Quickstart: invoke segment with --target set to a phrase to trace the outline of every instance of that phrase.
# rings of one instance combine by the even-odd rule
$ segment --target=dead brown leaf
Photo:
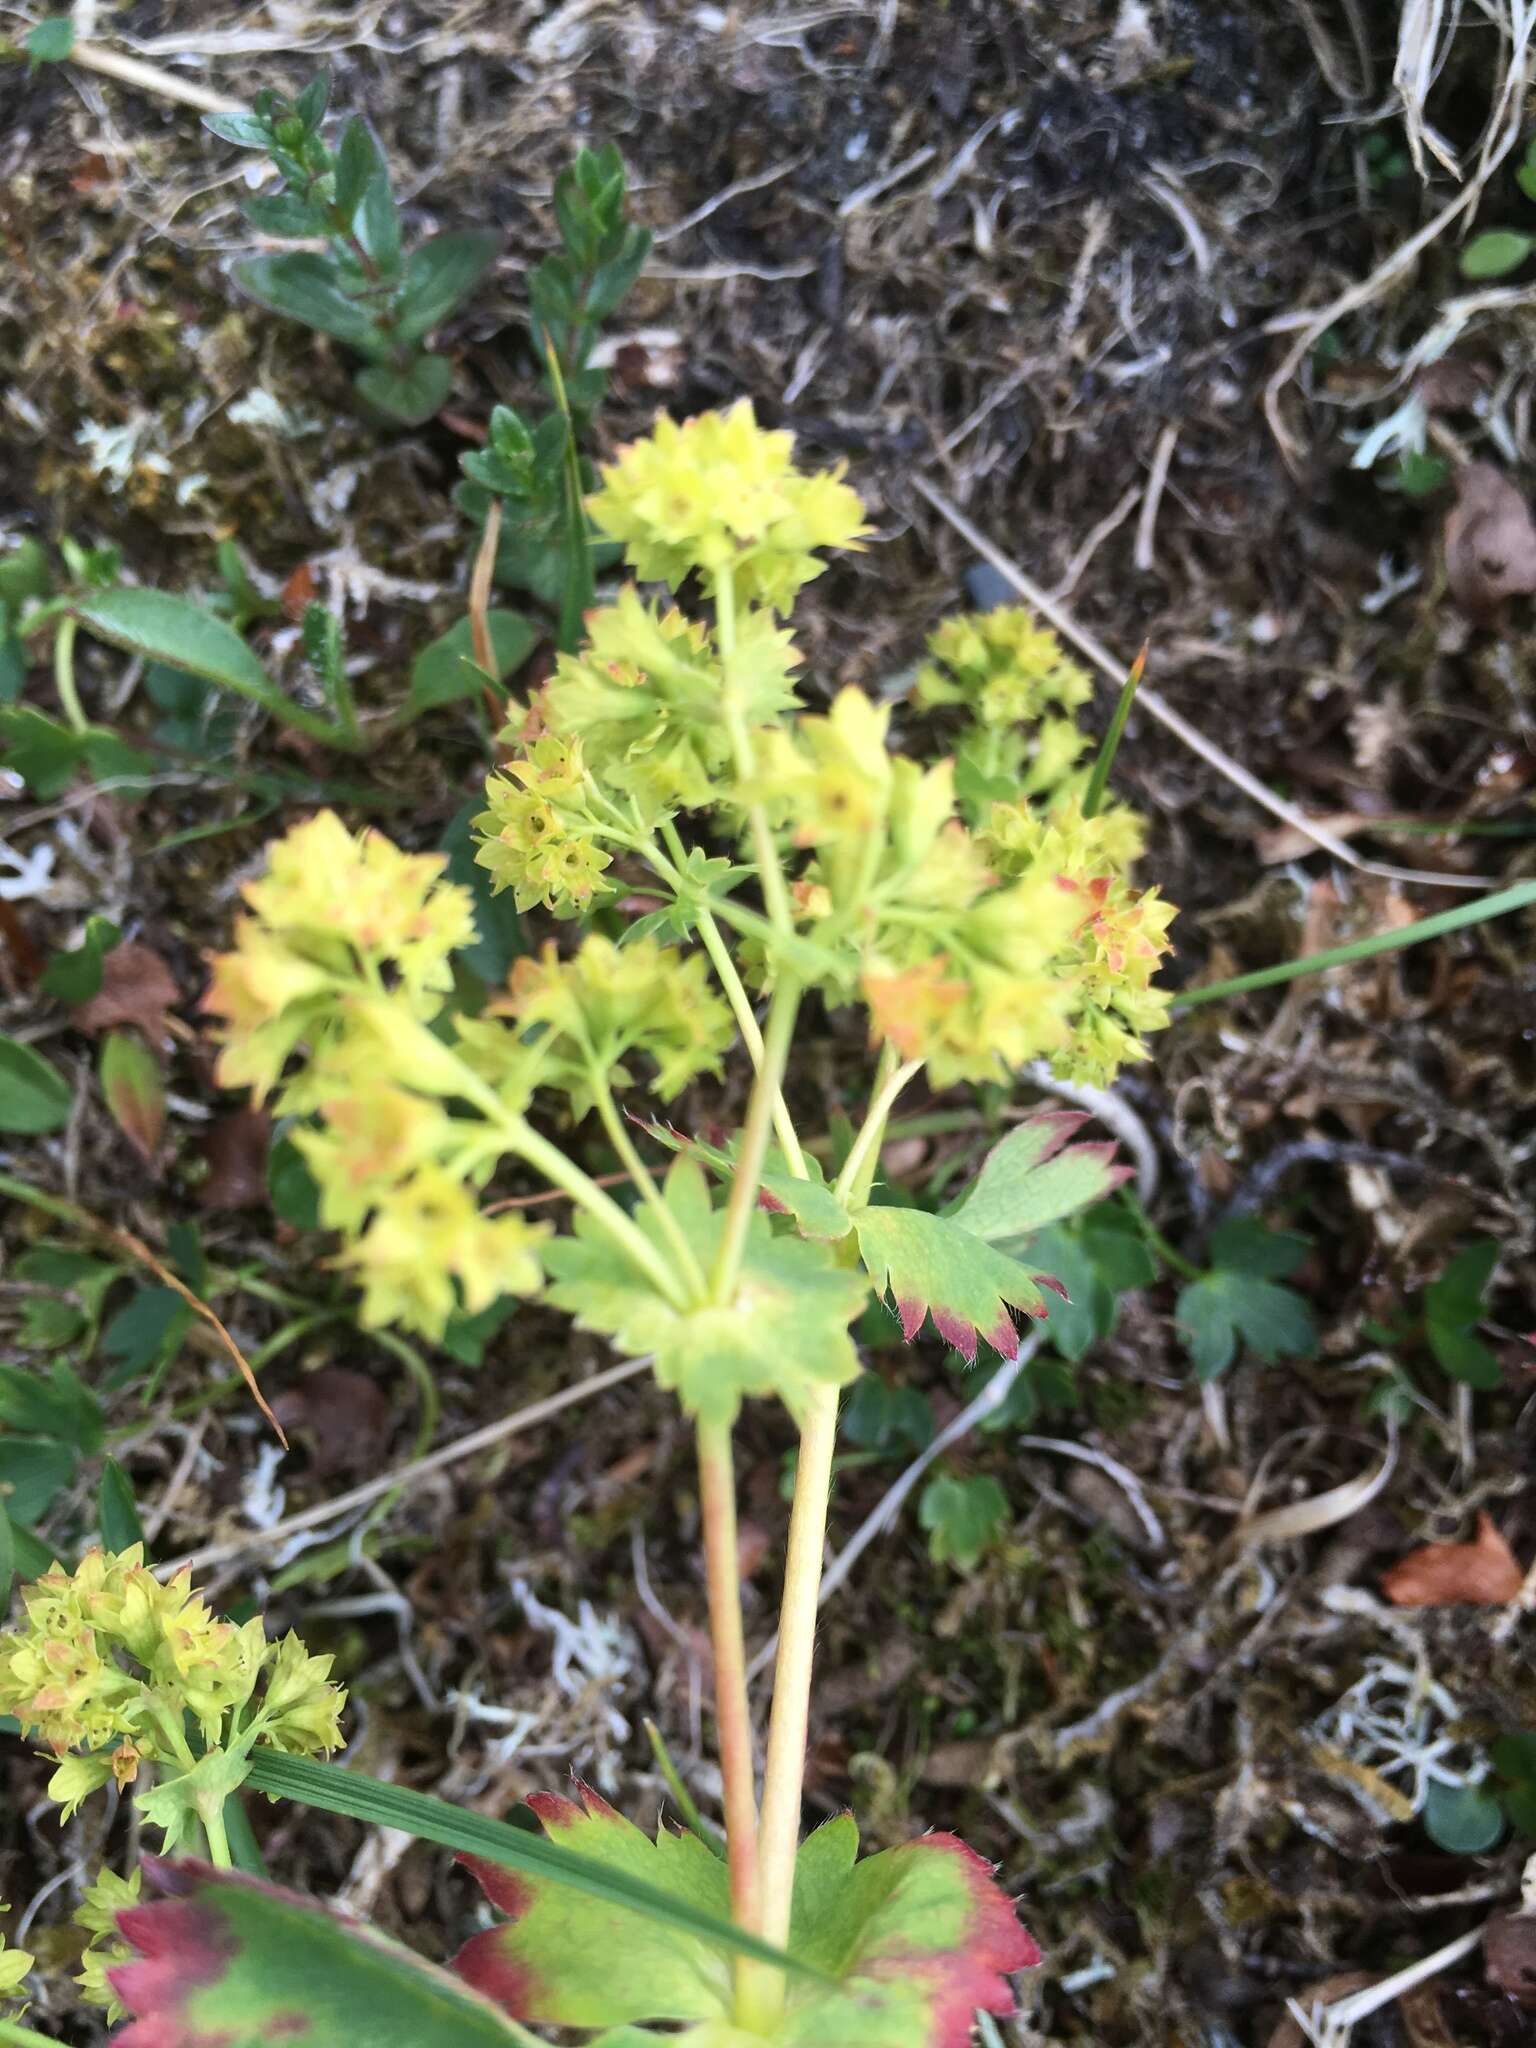
[[[181,992],[166,963],[149,947],[133,940],[114,946],[103,958],[101,986],[96,995],[73,1009],[72,1020],[77,1029],[96,1035],[126,1024],[137,1027],[152,1044],[161,1044],[168,1033],[168,1009],[181,1001]]]
[[[285,583],[281,596],[282,607],[285,615],[292,624],[300,623],[309,604],[315,599],[316,581],[312,567],[304,561],[294,570]]]
[[[308,1442],[315,1477],[324,1478],[376,1469],[388,1444],[393,1420],[389,1399],[375,1381],[363,1374],[343,1367],[327,1367],[306,1377],[274,1399],[273,1410],[284,1429]]]
[[[200,1147],[210,1169],[199,1191],[199,1202],[204,1209],[221,1210],[260,1206],[270,1201],[267,1168],[271,1131],[270,1121],[264,1111],[249,1106],[220,1117],[208,1128]]]
[[[1519,1594],[1524,1576],[1507,1543],[1485,1511],[1479,1515],[1476,1539],[1469,1543],[1427,1545],[1407,1555],[1383,1576],[1382,1586],[1387,1599],[1398,1606],[1421,1607],[1461,1604],[1504,1605]]]
[[[1484,1931],[1483,1955],[1487,1981],[1527,2009],[1536,2009],[1536,1913],[1512,1913],[1491,1918]]]
[[[1476,461],[1457,472],[1457,499],[1446,519],[1444,545],[1448,581],[1453,597],[1476,622],[1487,623],[1507,597],[1536,593],[1536,525],[1524,495],[1491,464]]]

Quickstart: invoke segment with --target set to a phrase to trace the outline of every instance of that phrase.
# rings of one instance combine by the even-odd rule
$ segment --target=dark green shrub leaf
[[[444,704],[478,696],[483,686],[482,673],[473,661],[472,624],[466,616],[422,651],[412,666],[406,715],[413,717]],[[487,613],[487,624],[496,661],[496,683],[519,669],[541,637],[538,628],[520,612],[497,609]]]
[[[318,1186],[303,1155],[287,1133],[275,1138],[269,1150],[267,1166],[269,1192],[274,1211],[282,1221],[301,1231],[316,1231],[320,1226]]]
[[[131,1484],[121,1466],[109,1456],[104,1462],[98,1494],[98,1525],[103,1547],[110,1551],[120,1551],[143,1542],[144,1536]]]
[[[0,1497],[11,1520],[20,1526],[36,1523],[73,1479],[77,1456],[70,1448],[51,1438],[21,1435],[0,1435]]]
[[[328,107],[331,90],[331,77],[328,70],[322,69],[303,88],[293,102],[293,112],[309,132],[317,129]]]
[[[115,1366],[104,1384],[110,1389],[118,1388],[159,1365],[168,1364],[178,1349],[193,1318],[193,1311],[173,1289],[160,1285],[137,1287],[127,1303],[106,1323],[101,1342],[102,1353]]]
[[[33,1048],[7,1036],[0,1036],[0,1131],[27,1134],[41,1134],[61,1129],[68,1119],[73,1099],[72,1087],[59,1070]]]
[[[107,918],[95,914],[88,916],[81,942],[75,949],[54,953],[40,978],[39,985],[43,992],[71,1006],[82,1004],[97,994],[101,988],[104,958],[119,942],[122,935],[117,925]]]
[[[336,155],[334,174],[334,196],[336,207],[349,223],[360,206],[369,183],[376,177],[387,178],[387,170],[381,150],[366,121],[357,115],[346,123]]]
[[[401,342],[419,341],[453,312],[496,258],[501,246],[501,236],[492,230],[459,230],[433,236],[413,250],[406,263],[403,284],[403,310],[396,331]]]
[[[349,297],[337,283],[332,264],[318,253],[297,251],[256,257],[235,265],[234,279],[249,296],[274,311],[335,338],[365,354],[377,352],[382,340],[372,317],[364,305]]]
[[[449,396],[452,384],[452,365],[445,357],[428,354],[416,358],[405,370],[381,362],[368,365],[354,378],[358,391],[376,411],[405,425],[418,425],[435,416]]]
[[[216,136],[238,146],[265,150],[270,140],[271,132],[269,124],[256,113],[211,113],[202,117],[202,126]]]
[[[322,233],[326,224],[323,210],[293,193],[247,197],[241,200],[241,212],[258,233],[274,238],[303,239]]]
[[[355,223],[357,238],[383,278],[392,281],[399,276],[401,255],[401,233],[398,211],[392,194],[387,170],[382,167],[366,185]]]

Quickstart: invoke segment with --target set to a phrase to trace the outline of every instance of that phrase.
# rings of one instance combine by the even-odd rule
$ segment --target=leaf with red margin
[[[974,1235],[992,1243],[1022,1238],[1104,1197],[1133,1175],[1131,1167],[1115,1165],[1116,1146],[1112,1141],[1067,1145],[1067,1141],[1088,1119],[1085,1111],[1042,1111],[1022,1122],[988,1153],[973,1183],[949,1216]]]
[[[355,2042],[370,2048],[540,2048],[535,2038],[451,1974],[373,1931],[299,1895],[197,1862],[144,1859],[147,1885],[164,1896],[118,1914],[118,1928],[139,1956],[107,1971],[112,1989],[135,2018],[113,2038],[113,2048],[334,2048]]]
[[[1017,1355],[1021,1341],[1009,1307],[1039,1319],[1047,1314],[1042,1286],[1064,1294],[1059,1282],[1038,1274],[948,1218],[913,1209],[876,1206],[857,1211],[855,1225],[862,1260],[878,1292],[893,1295],[905,1338],[913,1340],[930,1314],[939,1335],[970,1363],[974,1363],[979,1337],[1007,1360]]]
[[[1007,1974],[1039,1963],[1041,1955],[984,1863],[952,1835],[933,1835],[859,1862],[857,1825],[846,1815],[819,1828],[802,1846],[797,1863],[789,1953],[818,1973],[790,1981],[783,2018],[771,2034],[743,2034],[731,2020],[731,1978],[726,1958],[690,1936],[679,1935],[472,1857],[462,1858],[510,1919],[467,1944],[456,1964],[468,1980],[522,2020],[613,2029],[591,2048],[638,2048],[660,2039],[708,2048],[968,2048],[975,2010],[1009,2014],[1014,2008]],[[567,1846],[652,1882],[675,1887],[692,1902],[718,1913],[728,1888],[725,1866],[691,1836],[661,1832],[654,1843],[583,1786],[576,1801],[541,1794],[533,1803],[547,1832]],[[681,2034],[648,2035],[636,2023],[690,2021]]]

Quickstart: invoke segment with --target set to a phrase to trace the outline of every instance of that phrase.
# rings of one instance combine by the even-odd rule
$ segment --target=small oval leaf
[[[87,594],[74,605],[75,614],[86,628],[108,642],[222,686],[266,705],[279,695],[251,649],[229,625],[185,599],[156,589],[123,587]]]
[[[31,1047],[9,1037],[0,1035],[0,1131],[38,1135],[60,1129],[68,1119],[73,1092],[67,1080],[49,1061]]]
[[[129,1031],[111,1031],[103,1041],[99,1063],[99,1077],[106,1104],[119,1129],[147,1163],[153,1159],[164,1130],[166,1103],[164,1084],[156,1056],[140,1037]]]

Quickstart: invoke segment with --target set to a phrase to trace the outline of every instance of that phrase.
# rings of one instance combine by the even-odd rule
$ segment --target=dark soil
[[[893,684],[965,591],[973,553],[910,486],[921,474],[1126,663],[1147,642],[1150,682],[1214,744],[1409,882],[1335,862],[1139,713],[1116,772],[1152,825],[1145,871],[1179,905],[1177,979],[1241,972],[1462,901],[1438,876],[1502,886],[1531,873],[1530,607],[1472,618],[1449,595],[1439,539],[1452,488],[1415,500],[1351,464],[1354,437],[1401,403],[1393,372],[1464,285],[1451,241],[1314,346],[1280,401],[1289,461],[1264,414],[1263,392],[1302,313],[1362,278],[1448,197],[1382,153],[1398,9],[1379,0],[927,5],[416,5],[328,13],[281,37],[256,13],[173,0],[114,12],[112,32],[238,98],[331,64],[335,105],[374,121],[418,227],[492,223],[507,237],[495,274],[446,333],[455,396],[430,428],[385,434],[358,416],[342,351],[241,301],[225,267],[243,245],[238,159],[185,109],[68,67],[0,71],[1,534],[117,544],[137,580],[206,587],[223,538],[276,590],[305,567],[348,618],[364,709],[397,700],[414,651],[462,614],[469,543],[450,494],[490,405],[532,395],[524,276],[549,244],[551,179],[579,139],[614,138],[659,247],[631,302],[601,445],[743,394],[817,460],[845,459],[881,537],[812,586],[801,627],[815,690]],[[966,1438],[951,1466],[1000,1478],[1014,1510],[1006,1541],[968,1575],[932,1562],[910,1507],[824,1612],[809,1811],[854,1806],[871,1846],[951,1827],[997,1862],[1049,1958],[1007,2039],[1020,2044],[1265,2044],[1292,1997],[1344,1971],[1392,1972],[1515,1902],[1526,1841],[1474,1856],[1442,1850],[1312,1729],[1377,1658],[1414,1666],[1453,1695],[1466,1741],[1536,1725],[1529,1634],[1496,1609],[1387,1607],[1379,1574],[1416,1544],[1467,1535],[1480,1508],[1531,1558],[1533,970],[1528,914],[1330,977],[1187,1013],[1122,1086],[1159,1148],[1158,1227],[1194,1261],[1221,1216],[1250,1210],[1313,1240],[1300,1280],[1322,1336],[1304,1365],[1242,1364],[1203,1402],[1174,1337],[1174,1280],[1129,1298],[1117,1333],[1081,1363],[1075,1406],[1031,1425],[1128,1467],[1163,1532],[1154,1544],[1114,1478],[1007,1433]],[[707,1805],[713,1788],[691,1444],[668,1399],[641,1379],[408,1491],[370,1530],[365,1567],[330,1548],[257,1555],[209,1579],[337,1654],[354,1690],[359,1767],[495,1812],[579,1767],[639,1816],[660,1796],[640,1720],[653,1712]],[[195,770],[142,799],[7,797],[7,844],[57,849],[52,883],[9,909],[5,1018],[80,1079],[80,1109],[64,1138],[15,1146],[5,1170],[155,1244],[193,1218],[213,1265],[284,1290],[222,1301],[248,1352],[333,1288],[321,1244],[217,1179],[219,1099],[194,1005],[267,836],[301,814]],[[31,987],[26,955],[70,944],[95,910],[166,960],[182,993],[168,1147],[146,1174],[91,1093],[92,1044]],[[272,1478],[262,1433],[216,1348],[192,1340],[149,1406],[115,1395],[116,1448],[171,1555],[239,1531]],[[1490,1327],[1504,1382],[1471,1397],[1410,1342],[1393,1355],[1420,1390],[1383,1491],[1303,1540],[1239,1544],[1242,1504],[1299,1502],[1373,1469],[1384,1452],[1382,1335],[1461,1246],[1486,1235],[1504,1247]],[[435,1848],[383,1849],[360,1828],[273,1809],[255,1817],[272,1868],[444,1955],[472,1924],[470,1888]],[[414,1455],[417,1394],[398,1356],[340,1320],[283,1350],[268,1383],[293,1395],[323,1365],[363,1374],[384,1396],[359,1442],[314,1398],[279,1477],[290,1514]],[[344,807],[429,846],[479,780],[485,744],[468,711],[450,710],[354,772],[242,721],[236,758],[342,786]],[[1472,318],[1439,368],[1434,446],[1530,482],[1530,306],[1509,302]],[[61,1832],[40,1800],[47,1771],[11,1741],[0,1759],[0,1892],[21,1911],[53,1879],[27,1945],[65,1954],[71,1877],[103,1852],[101,1802]],[[477,1370],[436,1358],[442,1444],[609,1362],[547,1311],[511,1321]],[[1515,2043],[1528,2024],[1472,1957],[1356,2033],[1357,2044]],[[764,1412],[743,1431],[751,1637],[766,1637],[781,1553],[786,1422]],[[584,1601],[619,1629],[621,1678],[565,1693],[515,1581],[570,1618]],[[1432,110],[1451,146],[1467,150],[1485,118],[1491,29],[1456,41]],[[116,654],[82,653],[88,706],[130,736],[154,720]],[[830,1025],[801,1082],[812,1123],[847,1108],[844,1040]],[[968,1392],[924,1341],[879,1360],[948,1415]],[[852,1466],[833,1503],[839,1548],[901,1468]],[[293,437],[229,417],[256,385],[315,426]],[[137,456],[115,482],[88,455],[101,429],[135,429]],[[31,2020],[64,2041],[104,2038],[51,1992]],[[929,1140],[905,1164],[919,1184],[976,1133]],[[48,1525],[63,1546],[91,1524],[85,1481]],[[71,1234],[17,1204],[9,1250]],[[1501,173],[1478,218],[1499,225],[1530,205]],[[7,1281],[0,1309],[18,1328],[26,1289]],[[497,1713],[532,1716],[521,1747]]]

